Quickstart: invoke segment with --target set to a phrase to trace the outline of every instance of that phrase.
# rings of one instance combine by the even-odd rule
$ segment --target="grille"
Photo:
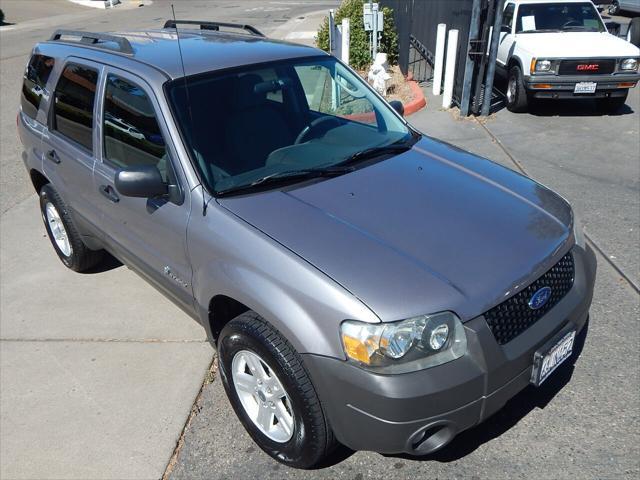
[[[547,272],[522,291],[486,312],[484,316],[499,345],[504,345],[519,335],[536,322],[559,302],[571,289],[574,279],[574,260],[570,251],[554,266]],[[540,308],[535,310],[530,308],[528,304],[533,294],[545,287],[550,287],[551,295],[548,301]]]
[[[614,72],[616,63],[615,59],[600,59],[588,60],[564,60],[560,62],[559,71],[558,70],[559,75],[583,75],[606,74],[610,74]],[[597,64],[597,71],[589,67]]]

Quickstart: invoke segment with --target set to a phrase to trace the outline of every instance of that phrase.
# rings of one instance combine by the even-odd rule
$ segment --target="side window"
[[[54,97],[55,101],[54,106],[53,129],[88,149],[93,150],[93,113],[98,75],[98,70],[75,64],[67,64],[57,84]]]
[[[294,67],[302,85],[310,110],[320,113],[338,116],[363,123],[377,125],[374,107],[371,103],[357,87],[353,85],[337,72],[335,78],[329,69],[322,65],[306,65]]]
[[[515,8],[515,4],[508,4],[504,11],[502,24],[510,29],[510,33],[513,25],[513,20]]]
[[[36,118],[40,103],[43,97],[47,98],[48,94],[45,88],[51,72],[54,66],[54,59],[50,57],[36,54],[32,56],[24,74],[21,98],[22,111],[28,116],[34,119]]]
[[[109,75],[107,79],[104,106],[104,154],[107,161],[121,168],[125,168],[137,165],[155,165],[160,171],[164,180],[168,181],[166,146],[155,114],[153,105],[149,98],[142,88],[131,82],[114,75]]]

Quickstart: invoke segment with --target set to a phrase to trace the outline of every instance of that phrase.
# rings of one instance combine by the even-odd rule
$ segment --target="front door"
[[[513,27],[515,11],[515,4],[511,3],[508,3],[504,10],[497,57],[498,66],[506,69],[508,61],[512,54],[512,48],[514,44],[515,38],[513,31]]]
[[[160,110],[152,91],[143,79],[123,71],[110,67],[105,71],[100,96],[103,100],[98,119],[100,127],[99,141],[100,149],[95,166],[94,187],[101,200],[102,219],[105,236],[104,240],[120,257],[168,295],[185,310],[193,312],[192,272],[186,248],[186,234],[191,208],[190,199],[180,187],[185,184],[178,162],[173,161],[176,157],[163,119],[155,113]],[[173,185],[171,197],[153,198],[135,198],[122,196],[115,187],[115,173],[137,165],[153,165],[157,167],[167,184]]]

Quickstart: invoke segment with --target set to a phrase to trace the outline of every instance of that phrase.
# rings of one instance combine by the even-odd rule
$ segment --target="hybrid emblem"
[[[551,296],[552,291],[550,287],[543,287],[536,291],[529,300],[528,305],[532,310],[536,310],[544,306],[548,301]]]

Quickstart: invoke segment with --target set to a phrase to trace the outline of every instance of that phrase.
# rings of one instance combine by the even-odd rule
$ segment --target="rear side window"
[[[129,81],[114,75],[109,75],[107,79],[104,106],[104,150],[105,158],[111,163],[119,167],[125,168],[137,165],[156,165],[167,182],[167,160],[165,143],[157,120],[152,102],[141,87]]]
[[[21,99],[22,111],[28,116],[35,120],[42,98],[49,96],[45,88],[54,64],[54,59],[50,57],[42,55],[33,55],[30,60],[24,75]]]
[[[98,74],[98,70],[75,64],[67,64],[58,82],[55,93],[53,129],[91,151],[93,147],[93,114]]]

